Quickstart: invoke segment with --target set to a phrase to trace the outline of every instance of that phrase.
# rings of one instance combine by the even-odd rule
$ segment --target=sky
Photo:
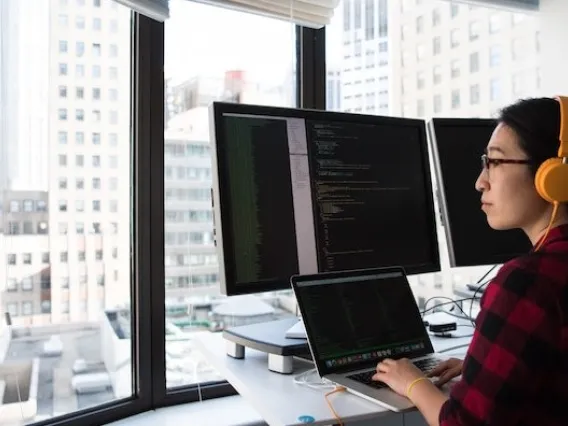
[[[176,81],[182,81],[196,75],[217,76],[222,77],[225,70],[236,69],[245,70],[249,80],[261,82],[282,82],[286,76],[295,66],[295,26],[287,21],[273,19],[185,0],[170,0],[170,17],[165,26],[165,75]],[[341,33],[333,29],[341,27],[333,23],[331,32],[332,40],[329,44],[341,50]],[[340,16],[334,16],[333,22],[341,22]],[[335,14],[339,15],[342,7],[338,7]],[[338,37],[339,41],[334,41],[333,36],[337,33]]]

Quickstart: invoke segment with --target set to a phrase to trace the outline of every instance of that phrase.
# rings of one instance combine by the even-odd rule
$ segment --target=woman
[[[497,230],[522,228],[537,250],[506,263],[484,292],[473,338],[464,361],[452,359],[441,364],[428,375],[439,378],[435,385],[407,360],[385,360],[379,363],[374,379],[385,383],[398,393],[409,397],[424,416],[429,425],[453,426],[488,425],[568,425],[568,326],[564,317],[568,318],[568,205],[560,205],[550,226],[553,207],[537,194],[534,184],[535,172],[543,161],[557,155],[559,145],[560,105],[556,99],[540,98],[520,101],[503,109],[483,157],[483,168],[475,184],[481,199],[481,206],[491,227]],[[451,388],[449,397],[436,387],[461,374],[461,379]]]

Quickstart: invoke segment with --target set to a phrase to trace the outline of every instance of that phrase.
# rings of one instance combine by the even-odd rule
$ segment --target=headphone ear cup
[[[551,203],[557,202],[562,203],[568,202],[568,164],[563,164],[562,159],[560,158],[552,158],[545,161],[539,168],[535,176],[535,187],[540,196],[547,201]]]

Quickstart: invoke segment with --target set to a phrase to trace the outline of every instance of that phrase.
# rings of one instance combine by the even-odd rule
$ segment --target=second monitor
[[[475,188],[475,183],[481,171],[481,157],[496,125],[496,121],[489,119],[435,118],[430,121],[428,125],[439,186],[439,190],[449,251],[450,263],[452,267],[461,267],[500,264],[529,251],[531,246],[529,240],[521,230],[495,231],[488,225],[486,215],[481,209],[481,195]]]
[[[277,108],[215,102],[211,107],[213,155],[213,192],[216,240],[219,255],[221,289],[224,294],[231,295],[288,289],[291,275],[398,265],[409,273],[435,272],[440,268],[425,123],[418,120],[308,110]]]

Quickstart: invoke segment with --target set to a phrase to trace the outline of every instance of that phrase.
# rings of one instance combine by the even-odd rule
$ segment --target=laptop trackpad
[[[376,403],[384,407],[393,411],[401,411],[413,408],[414,406],[410,400],[397,394],[393,391],[385,384],[381,382],[375,382],[371,384],[367,384],[350,379],[345,376],[337,375],[331,375],[328,379],[346,387],[348,391],[356,395]]]

